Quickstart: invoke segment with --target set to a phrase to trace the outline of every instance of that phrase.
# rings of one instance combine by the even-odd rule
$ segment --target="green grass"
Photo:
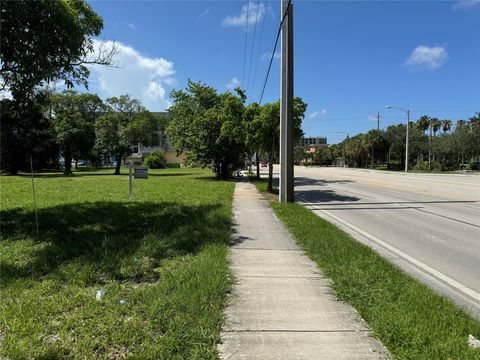
[[[480,339],[480,322],[475,320],[448,300],[438,295],[388,262],[371,249],[361,244],[332,224],[318,217],[314,213],[298,204],[282,204],[271,200],[270,205],[311,259],[315,261],[326,276],[332,279],[333,292],[342,300],[352,305],[367,322],[372,332],[389,350],[398,359],[480,359],[480,349],[475,350],[468,347],[467,338],[470,333]],[[265,181],[254,181],[260,191],[265,191],[266,187]]]
[[[112,176],[113,169],[94,172],[78,172],[67,178],[58,173],[37,174],[35,182],[38,208],[39,236],[36,235],[30,178],[26,176],[1,177],[0,298],[0,358],[21,359],[114,359],[126,357],[140,359],[207,359],[216,357],[216,348],[223,319],[222,310],[230,284],[226,255],[230,239],[231,211],[234,182],[212,180],[211,172],[197,169],[178,169],[150,170],[148,180],[134,180],[134,201],[128,202],[128,177],[124,168],[122,176]],[[94,296],[102,286],[107,291],[99,302]]]

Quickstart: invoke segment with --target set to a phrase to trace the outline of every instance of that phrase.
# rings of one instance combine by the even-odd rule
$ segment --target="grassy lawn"
[[[39,231],[36,236],[30,176],[1,177],[0,300],[0,359],[118,359],[127,357],[141,359],[207,359],[216,357],[216,348],[223,319],[222,310],[226,294],[230,287],[226,255],[230,237],[231,211],[234,182],[212,180],[209,170],[189,169],[152,170],[148,180],[134,180],[134,201],[128,202],[128,177],[124,168],[122,176],[112,176],[112,169],[93,172],[80,172],[66,178],[57,173],[38,175],[36,179]],[[105,295],[98,301],[95,294],[103,287]]]
[[[315,261],[326,276],[332,279],[334,291],[339,298],[353,306],[367,322],[375,337],[381,340],[384,344],[397,359],[480,359],[480,349],[475,350],[468,347],[467,340],[469,333],[480,339],[480,322],[475,320],[448,300],[438,295],[386,261],[374,251],[358,242],[332,224],[320,218],[309,210],[298,204],[282,204],[271,200],[270,205],[311,259]],[[253,180],[261,192],[266,191],[266,182]]]

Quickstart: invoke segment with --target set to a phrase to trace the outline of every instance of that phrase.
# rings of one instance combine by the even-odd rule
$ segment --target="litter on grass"
[[[122,299],[121,300],[120,299],[118,303],[124,305],[122,304],[126,304],[126,300]]]
[[[480,349],[480,340],[476,339],[473,335],[470,334],[468,337],[468,343],[470,347],[476,349]]]
[[[103,287],[99,289],[96,294],[96,300],[101,300],[105,294],[106,290]]]

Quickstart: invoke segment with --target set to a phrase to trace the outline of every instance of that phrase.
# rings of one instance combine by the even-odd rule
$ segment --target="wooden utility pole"
[[[294,54],[293,49],[293,5],[291,1],[285,0],[281,0],[281,19],[284,19],[282,26],[281,57],[281,91],[280,114],[280,179],[279,202],[294,202],[294,187],[293,144],[294,137],[293,134],[293,109],[294,83],[293,58]]]

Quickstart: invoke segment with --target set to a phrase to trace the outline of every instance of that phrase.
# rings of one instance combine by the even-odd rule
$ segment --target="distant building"
[[[132,155],[124,160],[126,164],[128,161],[136,159],[140,157],[143,158],[153,152],[163,152],[165,156],[168,163],[172,163],[183,164],[185,161],[185,153],[177,156],[176,151],[171,145],[167,134],[165,130],[165,121],[160,120],[157,124],[156,132],[159,140],[158,145],[152,146],[144,146],[140,143],[131,145]],[[169,114],[168,112],[152,112],[152,114],[157,115],[163,118],[168,118]]]
[[[306,147],[325,146],[327,146],[327,138],[325,137],[303,137],[300,139],[299,146]]]

